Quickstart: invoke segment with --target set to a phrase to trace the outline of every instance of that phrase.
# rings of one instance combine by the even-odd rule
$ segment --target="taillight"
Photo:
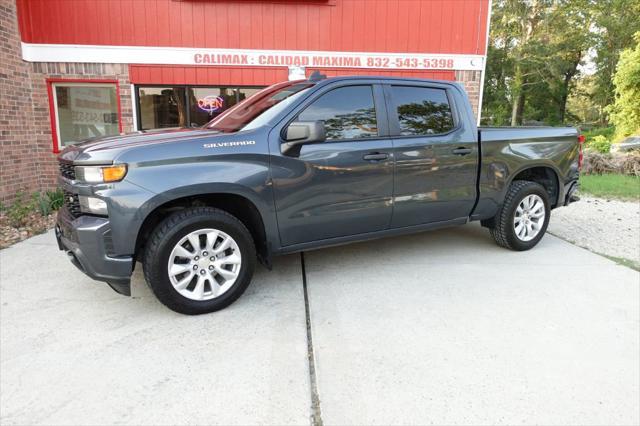
[[[578,169],[581,170],[583,163],[583,146],[585,142],[585,136],[583,135],[579,135],[578,137],[579,151],[578,165]]]

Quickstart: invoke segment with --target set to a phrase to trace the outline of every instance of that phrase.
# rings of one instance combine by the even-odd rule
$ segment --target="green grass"
[[[613,198],[629,200],[640,200],[640,177],[629,176],[618,174],[607,174],[605,175],[584,175],[580,177],[580,193],[591,195],[596,197],[609,198]]]
[[[640,264],[636,261],[624,258],[606,255],[599,253],[597,253],[619,264],[630,268],[640,272]]]

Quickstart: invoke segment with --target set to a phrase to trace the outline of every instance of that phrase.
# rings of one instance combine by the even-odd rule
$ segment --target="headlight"
[[[127,172],[127,167],[124,163],[119,165],[105,166],[76,166],[76,178],[82,182],[91,183],[104,183],[121,181],[125,176]]]
[[[105,201],[100,198],[80,195],[78,198],[79,199],[80,209],[82,212],[87,213],[101,215],[108,215],[107,205]]]

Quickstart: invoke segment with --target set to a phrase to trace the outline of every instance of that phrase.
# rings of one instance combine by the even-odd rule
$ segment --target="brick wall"
[[[133,120],[132,116],[130,83],[128,77],[128,65],[124,64],[55,63],[30,63],[32,86],[33,112],[32,120],[35,132],[32,142],[38,147],[37,151],[38,163],[40,167],[41,180],[40,185],[42,189],[55,186],[57,171],[57,165],[56,156],[53,152],[53,144],[51,130],[49,107],[46,78],[63,79],[94,79],[117,80],[119,87],[122,126],[123,132],[130,132],[133,128]]]
[[[133,130],[133,120],[131,106],[131,93],[127,64],[42,63],[34,63],[24,62],[21,58],[20,36],[18,31],[15,0],[0,0],[0,147],[0,202],[6,204],[11,202],[19,190],[28,193],[55,187],[57,170],[56,157],[53,151],[46,78],[75,79],[103,79],[118,80],[120,96],[121,117],[124,133]]]
[[[37,153],[38,147],[33,144],[32,139],[34,133],[33,122],[33,108],[31,92],[30,66],[20,58],[20,38],[17,26],[15,4],[13,0],[0,0],[0,46],[1,50],[0,65],[0,199],[3,203],[13,198],[18,190],[32,191],[40,188],[40,177],[38,173]]]
[[[468,95],[475,117],[478,117],[478,110],[480,87],[481,71],[476,71],[467,70],[463,71],[455,71],[455,78],[457,82],[462,83]]]

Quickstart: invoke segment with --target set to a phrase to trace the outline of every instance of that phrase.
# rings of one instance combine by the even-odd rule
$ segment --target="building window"
[[[189,111],[190,127],[197,127],[202,126],[210,121],[219,115],[224,111],[237,103],[237,89],[233,88],[212,88],[201,87],[197,88],[187,88]]]
[[[121,133],[121,125],[119,107],[118,82],[102,81],[96,81],[50,80],[48,83],[51,111],[52,130],[55,153],[68,146],[82,141],[89,138],[113,135]]]
[[[184,86],[136,86],[138,109],[138,129],[145,130],[175,127],[200,127],[212,120],[229,108],[258,92],[262,88],[248,87],[216,87],[212,86],[206,87]]]
[[[139,117],[140,129],[144,130],[177,127],[185,127],[187,122],[185,102],[185,87],[145,87],[139,89],[138,95],[139,103]]]
[[[400,134],[404,136],[427,135],[446,133],[454,128],[453,116],[445,90],[432,88],[401,86],[392,86],[392,96],[397,109],[398,118],[400,126]]]

